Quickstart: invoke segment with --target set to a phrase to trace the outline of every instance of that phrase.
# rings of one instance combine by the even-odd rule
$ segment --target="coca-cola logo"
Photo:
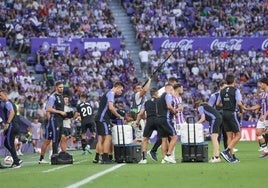
[[[265,40],[264,40],[261,46],[262,50],[264,50],[268,49],[268,39],[267,39]]]
[[[230,39],[225,41],[221,41],[218,39],[216,39],[211,43],[210,48],[211,50],[215,48],[213,47],[217,47],[219,50],[223,50],[225,49],[230,50],[234,50],[238,51],[242,49],[242,45],[243,39]]]
[[[165,49],[168,49],[172,48],[170,49],[180,48],[181,51],[188,51],[186,50],[191,49],[193,48],[193,44],[194,40],[190,39],[183,39],[177,42],[178,41],[174,41],[174,42],[169,40],[170,39],[165,40],[161,45],[161,47]]]

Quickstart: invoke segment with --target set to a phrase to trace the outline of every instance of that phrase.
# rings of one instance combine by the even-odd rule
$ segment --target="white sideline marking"
[[[102,176],[121,167],[126,164],[117,164],[117,165],[103,171],[88,177],[88,178],[82,180],[78,182],[68,186],[65,188],[76,188],[92,181],[93,180],[97,179],[97,178]]]
[[[54,168],[47,170],[41,172],[47,173],[55,171],[66,167],[67,167],[72,165],[65,165],[63,166],[62,166]]]
[[[69,165],[60,166],[55,168],[54,168],[43,171],[41,172],[46,173],[47,173],[55,171],[66,167],[73,166],[71,164]],[[88,160],[81,160],[83,161],[74,162],[74,164],[79,164],[79,163],[87,161]]]

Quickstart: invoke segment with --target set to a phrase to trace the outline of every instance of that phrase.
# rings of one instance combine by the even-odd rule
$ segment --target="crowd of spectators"
[[[88,94],[91,102],[94,107],[98,107],[98,98],[110,88],[115,80],[120,80],[126,83],[126,91],[132,91],[132,85],[138,82],[135,69],[130,52],[125,48],[124,39],[121,32],[114,22],[114,17],[108,6],[108,0],[81,1],[51,0],[45,0],[37,1],[11,0],[9,1],[0,1],[0,16],[1,28],[0,37],[6,37],[7,47],[1,47],[0,54],[0,81],[1,87],[6,87],[10,92],[10,98],[19,104],[22,115],[30,119],[37,115],[44,117],[44,105],[49,94],[53,91],[53,87],[56,81],[63,80],[65,88],[64,94],[70,96],[70,104],[75,107],[79,99],[79,94],[83,92]],[[56,47],[51,47],[47,52],[41,45],[36,54],[30,55],[29,47],[27,42],[30,37],[45,37],[88,38],[110,38],[115,37],[121,39],[121,49],[118,51],[111,48],[101,52],[97,47],[92,51],[87,50],[83,54],[76,47],[72,52],[68,46],[64,52],[59,52]],[[129,92],[121,98],[124,102],[122,107],[129,108],[129,102],[133,92]],[[10,49],[18,52],[18,55],[12,57],[10,53]],[[38,80],[33,76],[37,74],[41,75],[41,79]],[[28,65],[34,65],[34,70],[29,69]],[[32,58],[24,59],[25,55]]]
[[[26,118],[37,114],[44,116],[43,108],[48,96],[52,91],[55,81],[64,80],[65,93],[71,97],[70,101],[72,106],[76,106],[80,92],[88,92],[93,106],[98,107],[98,97],[110,88],[114,80],[120,80],[126,83],[126,93],[118,102],[119,107],[129,110],[133,85],[140,81],[137,77],[134,64],[130,53],[124,46],[124,38],[119,28],[115,24],[113,14],[109,8],[109,0],[41,0],[37,1],[31,0],[10,0],[6,1],[0,0],[0,37],[6,37],[8,48],[25,54],[30,54],[30,37],[97,38],[105,38],[114,37],[121,38],[122,46],[120,52],[110,48],[101,53],[97,47],[92,51],[87,51],[83,54],[76,49],[72,51],[67,47],[63,53],[59,53],[56,48],[51,48],[47,52],[43,52],[42,45],[34,57],[35,72],[28,72],[27,62],[19,55],[12,57],[3,46],[0,51],[0,84],[11,91],[10,98],[16,100],[23,110],[26,104],[28,111],[23,111]],[[202,1],[194,0],[165,1],[153,0],[122,0],[122,4],[131,20],[136,31],[136,39],[141,42],[142,49],[147,49],[150,56],[149,66],[153,71],[172,51],[156,51],[152,49],[151,38],[160,37],[223,36],[248,36],[255,37],[268,35],[267,1],[255,0],[234,1],[226,0],[206,0]],[[158,87],[162,87],[170,76],[176,76],[185,87],[184,98],[189,109],[197,98],[207,99],[211,93],[217,89],[217,83],[229,72],[234,72],[238,79],[238,84],[242,89],[246,104],[252,104],[256,101],[249,98],[257,96],[256,84],[259,78],[268,74],[268,52],[253,49],[249,52],[243,51],[220,51],[216,49],[211,51],[206,50],[188,51],[174,54],[169,58],[162,71],[158,73],[156,79]],[[43,78],[40,82],[36,82],[35,73],[41,74]],[[248,114],[249,120],[255,114]],[[32,104],[38,102],[38,108]]]
[[[166,0],[162,1],[158,0],[137,0],[133,1],[129,0],[122,0],[122,4],[125,9],[136,29],[136,38],[141,40],[142,43],[150,43],[151,38],[160,37],[196,37],[209,36],[214,37],[245,36],[256,37],[268,35],[268,0],[186,0]]]
[[[255,105],[258,97],[257,84],[259,78],[264,77],[268,75],[268,49],[264,50],[251,48],[248,52],[243,50],[239,51],[231,51],[225,50],[221,51],[216,48],[212,50],[204,50],[199,49],[195,51],[191,50],[174,53],[170,56],[174,49],[156,51],[152,49],[152,39],[159,37],[257,37],[268,36],[268,0],[236,0],[232,1],[228,0],[180,0],[162,1],[156,0],[152,1],[148,0],[138,0],[134,1],[128,0],[122,0],[121,2],[126,12],[130,17],[136,31],[136,39],[140,41],[142,49],[146,49],[149,53],[150,59],[149,63],[150,71],[155,70],[161,62],[167,60],[162,69],[157,75],[157,84],[159,88],[163,86],[170,76],[178,78],[185,88],[184,96],[186,107],[186,113],[190,113],[194,103],[198,98],[207,101],[210,95],[217,90],[219,81],[224,78],[227,73],[235,73],[237,80],[237,85],[242,91],[245,105]],[[253,112],[247,112],[244,116],[245,120],[255,121],[258,116]]]
[[[184,92],[183,97],[187,106],[191,109],[195,101],[199,99],[206,101],[208,101],[210,95],[218,90],[219,82],[228,74],[234,74],[236,77],[236,85],[242,92],[244,105],[248,106],[255,105],[257,102],[259,91],[257,85],[258,80],[262,77],[268,77],[268,49],[265,51],[259,51],[252,49],[248,52],[243,51],[235,51],[231,52],[223,51],[224,52],[219,51],[215,54],[213,49],[211,52],[199,50],[193,51],[189,51],[186,53],[173,53],[157,76],[157,82],[159,88],[164,85],[169,77],[176,77],[184,87]],[[172,51],[168,51],[158,55],[154,55],[152,61],[151,60],[152,65],[156,65],[163,61],[163,59],[169,55]],[[246,112],[245,119],[254,121],[257,117],[255,112]],[[225,57],[222,57],[225,53],[229,54]],[[253,57],[249,56],[254,53]]]
[[[69,39],[70,38],[83,38],[81,37],[97,38],[122,37],[121,31],[119,30],[114,22],[114,17],[108,6],[108,0],[102,0],[87,1],[83,0],[73,0],[69,1],[63,0],[38,0],[40,1],[30,0],[26,1],[22,0],[12,0],[8,1],[0,1],[0,9],[1,17],[0,15],[1,29],[0,36],[5,37],[10,48],[18,48],[20,52],[28,52],[29,48],[29,37],[61,37]]]

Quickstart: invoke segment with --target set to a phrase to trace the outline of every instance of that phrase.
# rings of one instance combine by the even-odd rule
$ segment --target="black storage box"
[[[182,162],[208,162],[208,146],[207,142],[201,142],[203,143],[189,144],[183,144],[181,145],[182,149]]]
[[[141,145],[139,144],[125,144],[123,145],[114,145],[114,154],[115,162],[120,163],[126,162],[127,163],[138,163],[141,159]]]

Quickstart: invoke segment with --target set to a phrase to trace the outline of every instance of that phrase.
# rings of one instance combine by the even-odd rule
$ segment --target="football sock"
[[[81,141],[82,149],[84,152],[87,144],[86,139],[82,139]]]
[[[158,148],[160,147],[162,143],[162,139],[160,138],[159,140],[158,138],[154,145],[152,149],[150,150],[155,153],[156,153]]]
[[[113,159],[113,155],[108,154],[110,155],[108,155],[109,160],[112,160]]]
[[[143,160],[146,159],[146,152],[142,152],[142,156]]]
[[[99,153],[96,153],[95,156],[95,160],[97,160],[98,162],[99,158]]]
[[[172,151],[171,155],[175,157],[175,146],[174,149]]]
[[[40,160],[38,161],[42,161],[44,159],[44,155],[40,155]]]
[[[56,142],[52,142],[52,146],[53,154],[57,154],[58,152],[58,148],[59,144],[56,140]]]
[[[260,144],[260,147],[265,148],[267,147],[267,145],[264,141],[264,143]]]

